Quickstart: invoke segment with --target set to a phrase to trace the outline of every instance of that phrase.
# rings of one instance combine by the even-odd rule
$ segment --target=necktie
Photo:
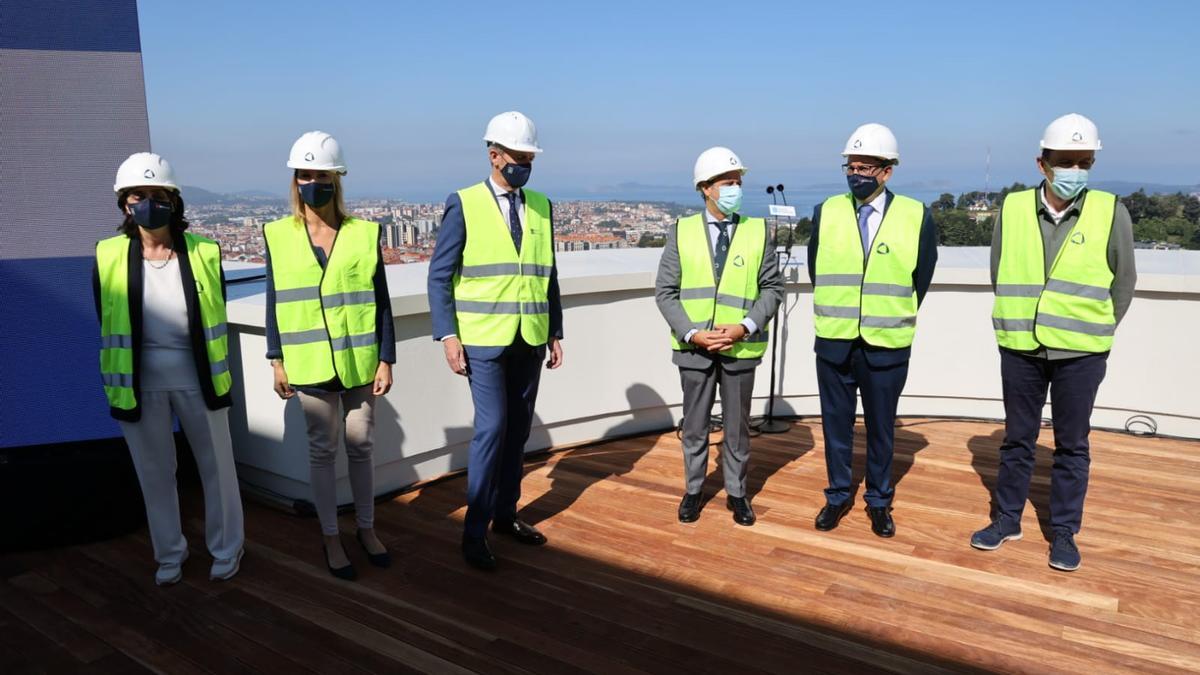
[[[868,223],[868,219],[874,208],[869,204],[864,204],[858,208],[858,225],[862,241],[864,257],[868,256],[871,244],[870,233]]]
[[[715,224],[719,231],[714,253],[715,276],[718,281],[720,280],[727,257],[730,241],[727,229],[730,223],[727,221],[722,221]]]
[[[522,231],[518,203],[518,196],[516,192],[510,192],[505,195],[509,203],[509,220],[510,232],[515,247],[519,254],[521,250],[522,240]]]

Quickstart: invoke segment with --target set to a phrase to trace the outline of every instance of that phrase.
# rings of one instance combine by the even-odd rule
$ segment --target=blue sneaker
[[[1069,530],[1061,529],[1056,529],[1054,533],[1054,539],[1051,545],[1049,557],[1049,566],[1054,569],[1062,571],[1075,571],[1080,567],[1081,557],[1073,538],[1073,534]]]
[[[1002,517],[997,517],[989,526],[973,534],[970,542],[972,547],[981,550],[996,550],[1005,542],[1011,540],[1020,540],[1023,536],[1019,523],[1014,523],[1009,519]]]

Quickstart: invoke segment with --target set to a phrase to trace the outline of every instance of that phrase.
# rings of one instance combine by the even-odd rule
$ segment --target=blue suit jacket
[[[458,332],[455,311],[453,277],[460,268],[466,241],[466,224],[459,195],[455,192],[447,197],[441,224],[437,234],[437,243],[429,266],[427,289],[432,325],[432,336],[436,340]],[[563,338],[561,300],[557,275],[557,264],[556,259],[551,271],[548,292],[550,337]],[[468,358],[490,359],[496,358],[504,351],[504,347],[465,346]],[[550,208],[552,238],[553,234],[553,204]]]
[[[857,345],[862,348],[870,365],[879,368],[897,365],[910,359],[911,348],[890,349],[871,346],[860,340],[837,340],[817,337],[815,341],[815,351],[820,358],[836,364],[842,364],[849,358],[852,348]],[[913,273],[913,286],[917,294],[918,306],[922,302],[932,280],[937,259],[938,234],[930,212],[926,206],[920,231],[917,265]],[[819,227],[821,211],[821,203],[815,207],[812,219],[812,232],[807,251],[809,279],[815,284],[817,252],[819,244]],[[885,190],[886,195],[884,210],[885,217],[894,195],[890,190]]]

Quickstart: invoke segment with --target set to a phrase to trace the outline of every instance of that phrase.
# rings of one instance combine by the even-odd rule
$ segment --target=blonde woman
[[[340,181],[346,170],[339,143],[327,133],[316,131],[303,134],[293,146],[287,166],[293,170],[290,193],[293,215],[265,225],[267,284],[266,332],[268,353],[274,368],[275,391],[283,400],[299,395],[307,426],[313,501],[322,528],[324,556],[331,575],[350,581],[358,576],[341,543],[337,514],[334,462],[339,441],[344,437],[357,522],[356,538],[373,566],[388,567],[392,558],[374,531],[373,415],[375,398],[390,391],[395,353],[394,328],[380,245],[378,224],[347,215]]]
[[[176,482],[176,448],[172,429],[177,417],[195,458],[204,491],[206,544],[214,560],[210,572],[211,580],[228,580],[238,572],[243,551],[243,514],[228,424],[231,378],[227,355],[225,292],[219,245],[212,240],[186,232],[183,201],[170,164],[154,153],[136,153],[120,164],[114,184],[118,207],[124,216],[119,235],[97,242],[93,287],[97,314],[101,325],[100,366],[106,397],[128,445],[145,501],[151,541],[157,563],[156,584],[169,585],[180,581],[189,546],[182,532]]]

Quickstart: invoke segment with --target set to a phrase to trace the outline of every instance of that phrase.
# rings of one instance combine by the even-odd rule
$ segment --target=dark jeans
[[[844,364],[835,364],[817,356],[816,369],[820,398],[826,462],[829,483],[825,491],[827,503],[837,506],[850,498],[854,428],[858,392],[862,395],[866,433],[867,457],[865,502],[872,507],[890,507],[894,494],[892,475],[896,408],[907,378],[908,360],[882,368],[871,366],[862,346],[854,346]]]
[[[1090,467],[1090,418],[1098,388],[1106,372],[1107,353],[1093,354],[1066,360],[1041,359],[1001,349],[1001,368],[1006,419],[1004,442],[1000,450],[1000,465],[995,498],[998,514],[1019,524],[1027,498],[1035,461],[1035,452],[1043,408],[1050,393],[1055,447],[1051,477],[1050,518],[1051,526],[1077,533],[1080,529]]]

